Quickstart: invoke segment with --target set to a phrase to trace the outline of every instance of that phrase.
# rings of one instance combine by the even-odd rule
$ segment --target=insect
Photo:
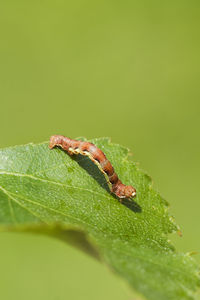
[[[61,135],[54,135],[50,137],[49,149],[51,149],[57,146],[61,147],[64,151],[65,149],[69,155],[78,154],[84,155],[89,157],[98,167],[105,177],[109,186],[111,192],[117,196],[120,200],[124,198],[134,198],[136,195],[136,190],[134,187],[123,184],[118,177],[113,167],[110,162],[106,157],[104,153],[92,143],[83,141],[75,140],[69,138]]]

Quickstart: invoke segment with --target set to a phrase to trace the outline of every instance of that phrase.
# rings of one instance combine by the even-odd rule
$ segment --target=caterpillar
[[[128,185],[124,185],[120,180],[117,175],[113,167],[110,162],[106,157],[102,150],[98,148],[93,144],[89,142],[74,140],[64,136],[60,135],[54,135],[50,137],[49,149],[53,149],[56,145],[60,147],[64,150],[70,155],[79,154],[87,156],[97,165],[100,170],[104,175],[109,186],[111,192],[116,195],[119,199],[128,198],[134,198],[136,195],[136,189],[133,187]]]

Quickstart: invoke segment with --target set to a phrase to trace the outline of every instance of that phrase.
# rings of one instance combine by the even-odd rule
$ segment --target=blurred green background
[[[0,2],[0,90],[1,116],[0,121],[1,135],[0,146],[4,147],[19,144],[48,140],[51,134],[62,134],[74,138],[78,136],[95,137],[109,136],[113,141],[129,147],[134,154],[133,159],[140,162],[140,166],[152,176],[155,186],[170,203],[171,207],[170,211],[175,217],[183,233],[182,239],[176,235],[170,236],[179,251],[200,251],[200,205],[199,196],[200,144],[199,140],[200,118],[200,86],[199,82],[200,58],[200,1],[146,1],[84,1],[8,0]],[[132,300],[131,295],[127,291],[120,279],[112,275],[108,269],[83,253],[59,241],[47,237],[13,233],[0,233],[0,281],[1,299],[8,300],[16,299],[25,300],[98,299]],[[200,255],[196,255],[196,259],[200,262]]]

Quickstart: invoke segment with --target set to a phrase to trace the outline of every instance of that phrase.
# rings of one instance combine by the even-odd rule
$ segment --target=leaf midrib
[[[68,188],[76,189],[80,190],[87,191],[93,194],[96,194],[102,197],[102,196],[107,199],[109,199],[111,198],[107,196],[98,192],[88,189],[80,187],[69,185],[63,183],[50,180],[49,180],[34,176],[30,174],[26,174],[18,173],[14,172],[0,171],[0,175],[9,175],[13,176],[26,177],[30,178],[34,180],[38,180],[44,182],[52,184],[57,185]]]

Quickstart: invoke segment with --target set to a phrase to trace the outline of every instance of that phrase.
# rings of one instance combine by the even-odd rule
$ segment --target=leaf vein
[[[30,174],[24,174],[11,172],[1,171],[0,174],[4,175],[9,175],[23,177],[27,177],[32,179],[37,180],[44,182],[50,183],[56,185],[58,185],[64,187],[75,189],[86,191],[91,192],[89,193],[95,194],[110,200],[111,197],[109,197],[105,195],[95,191],[85,188],[75,186],[64,184],[60,182],[56,182],[51,180],[49,180],[34,176]]]
[[[11,193],[6,190],[1,186],[0,185],[0,189],[9,197],[21,207],[26,210],[30,213],[35,216],[41,221],[47,224],[48,224],[48,223],[41,219],[41,217],[36,214],[37,213],[31,212],[33,211],[24,206],[18,201],[17,200],[17,199],[12,196]]]

